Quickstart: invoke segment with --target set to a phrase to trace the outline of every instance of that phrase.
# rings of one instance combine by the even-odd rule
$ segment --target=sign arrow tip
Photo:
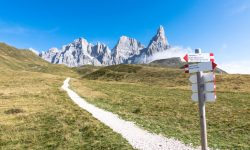
[[[183,58],[187,63],[188,61],[188,54],[186,54]]]
[[[212,68],[215,69],[217,65],[216,63],[212,62]]]

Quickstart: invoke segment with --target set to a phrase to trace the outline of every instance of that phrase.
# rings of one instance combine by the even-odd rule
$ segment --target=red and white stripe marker
[[[215,61],[214,54],[212,53],[210,53],[210,61],[213,62]]]

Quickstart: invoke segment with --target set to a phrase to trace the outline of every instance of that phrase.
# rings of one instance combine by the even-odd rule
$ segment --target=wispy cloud
[[[219,65],[218,67],[224,70],[229,73],[234,74],[250,74],[250,60],[244,60],[240,61],[237,61],[225,63]]]
[[[37,29],[24,26],[18,24],[14,24],[12,23],[6,22],[0,19],[0,33],[2,34],[6,34],[21,35],[25,35],[37,33],[53,33],[58,31],[60,29],[57,27],[49,29]]]
[[[6,27],[0,26],[0,33],[5,34],[25,34],[31,32],[31,30],[30,29],[19,26],[8,26]]]
[[[242,4],[236,7],[232,10],[232,15],[240,14],[244,13],[249,10],[250,10],[250,5],[248,4]]]
[[[147,58],[147,62],[149,63],[155,60],[164,59],[165,59],[173,57],[180,57],[182,60],[184,55],[185,57],[185,54],[192,52],[192,49],[190,47],[186,48],[184,48],[181,46],[175,46],[173,47],[172,47],[169,49],[168,50],[156,53],[152,56]]]

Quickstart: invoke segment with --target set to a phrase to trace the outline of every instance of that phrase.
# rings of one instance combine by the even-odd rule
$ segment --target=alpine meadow
[[[65,66],[50,64],[40,58],[28,50],[19,50],[2,43],[0,46],[1,62],[1,115],[0,119],[1,127],[1,147],[5,149],[24,149],[28,148],[37,149],[66,149],[71,148],[76,149],[80,148],[87,149],[132,149],[128,142],[119,135],[95,119],[91,117],[91,115],[74,104],[60,88],[66,77],[71,77],[70,87],[89,102],[99,107],[119,115],[123,119],[135,122],[139,126],[154,133],[161,134],[167,137],[173,137],[188,144],[192,143],[195,147],[199,145],[199,126],[198,109],[197,104],[192,102],[190,96],[189,84],[187,79],[188,75],[184,74],[182,69],[170,68],[164,68],[155,64],[143,65],[122,65],[103,67],[86,66],[78,68],[68,68]],[[207,104],[208,139],[210,148],[231,149],[249,149],[249,142],[250,123],[248,118],[250,117],[249,103],[250,93],[249,75],[240,75],[216,74],[218,99],[215,107],[214,104]],[[239,79],[242,84],[237,84]]]
[[[160,150],[250,150],[250,50],[250,0],[206,0],[202,1],[170,0],[146,1],[125,0],[108,0],[104,1],[92,0],[51,0],[23,1],[14,0],[10,1],[2,1],[0,5],[0,150]]]

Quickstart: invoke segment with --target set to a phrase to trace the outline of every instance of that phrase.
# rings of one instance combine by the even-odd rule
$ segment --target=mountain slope
[[[8,45],[4,43],[0,43],[0,69],[2,70],[6,70],[11,69],[9,70],[30,71],[39,72],[56,74],[73,75],[75,74],[75,72],[67,67],[63,65],[57,65],[49,63],[38,56],[29,50],[21,50],[14,47]]]

